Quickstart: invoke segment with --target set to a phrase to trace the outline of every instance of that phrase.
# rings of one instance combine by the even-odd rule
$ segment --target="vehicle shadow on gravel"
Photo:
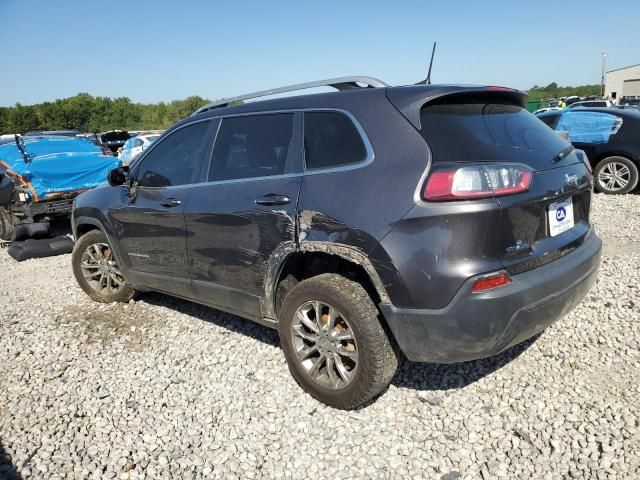
[[[268,327],[259,324],[222,311],[217,309],[174,297],[157,293],[143,293],[138,300],[143,301],[152,305],[161,306],[193,317],[224,328],[231,334],[241,334],[275,347],[279,347],[279,340],[277,331]]]
[[[392,381],[393,386],[427,391],[434,390],[446,390],[463,388],[498,370],[514,360],[530,347],[542,335],[538,334],[523,342],[510,348],[495,356],[483,359],[461,363],[447,364],[416,363],[405,359]]]
[[[463,388],[498,370],[515,359],[530,347],[539,338],[541,333],[531,338],[506,350],[498,355],[484,359],[474,361],[452,364],[433,364],[412,362],[405,359],[392,381],[394,386],[418,390],[446,390]],[[145,293],[138,299],[153,305],[165,307],[170,309],[225,328],[231,334],[240,334],[275,347],[279,347],[279,338],[276,330],[216,309],[173,297],[157,293]]]
[[[5,450],[0,440],[0,479],[5,480],[21,480],[22,478],[11,461],[10,457]]]

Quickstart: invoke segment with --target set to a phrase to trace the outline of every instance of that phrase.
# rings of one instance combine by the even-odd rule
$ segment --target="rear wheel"
[[[101,303],[126,302],[133,298],[135,290],[128,286],[116,262],[115,258],[104,233],[98,230],[92,230],[84,235],[76,242],[72,255],[72,263],[74,275],[80,287],[94,300]]]
[[[291,288],[283,302],[279,317],[279,331],[282,347],[291,372],[298,383],[314,398],[335,408],[350,409],[363,404],[377,395],[388,386],[398,366],[398,357],[378,318],[378,312],[370,297],[361,285],[336,274],[322,274],[299,283]]]
[[[634,162],[624,157],[614,156],[603,159],[597,164],[594,171],[595,185],[598,191],[609,194],[625,194],[630,192],[635,189],[638,183],[639,175],[638,168]]]
[[[6,241],[10,240],[14,229],[13,217],[9,211],[4,207],[0,207],[0,239]]]

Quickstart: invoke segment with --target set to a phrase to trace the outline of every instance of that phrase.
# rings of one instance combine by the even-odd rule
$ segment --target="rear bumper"
[[[381,304],[380,308],[398,344],[408,358],[413,361],[440,363],[452,363],[473,360],[494,355],[537,334],[565,315],[583,299],[596,280],[603,242],[593,233],[579,248],[556,261],[512,277],[510,285],[480,293],[470,293],[475,277],[466,281],[450,303],[442,309],[399,309],[390,304]]]

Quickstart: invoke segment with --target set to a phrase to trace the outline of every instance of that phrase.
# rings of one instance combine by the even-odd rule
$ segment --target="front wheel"
[[[291,288],[283,302],[279,317],[279,333],[283,350],[291,372],[298,383],[314,398],[335,408],[351,409],[361,405],[377,395],[388,386],[396,371],[398,364],[398,357],[378,318],[378,311],[370,297],[361,285],[336,274],[323,274],[300,282]]]
[[[0,240],[10,241],[11,237],[14,230],[14,219],[10,212],[4,207],[0,206]]]
[[[598,191],[609,194],[625,194],[630,192],[635,189],[638,184],[639,175],[638,168],[634,162],[624,157],[614,156],[603,159],[597,164],[594,171],[595,186]]]
[[[80,287],[94,300],[101,303],[126,302],[133,298],[135,290],[128,286],[118,266],[105,234],[98,230],[92,230],[84,235],[75,243],[72,255],[72,265],[74,275]]]

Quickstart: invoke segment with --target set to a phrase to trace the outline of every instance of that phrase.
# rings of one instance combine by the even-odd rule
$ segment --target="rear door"
[[[212,121],[201,121],[177,129],[156,145],[134,167],[131,176],[137,184],[129,197],[123,190],[122,203],[107,212],[123,256],[130,281],[159,290],[182,295],[188,295],[189,271],[186,244],[186,228],[184,214],[184,206],[191,192],[193,182],[199,175],[203,154],[211,137],[209,131]]]
[[[295,213],[302,179],[301,170],[300,113],[266,113],[223,118],[218,131],[209,167],[203,183],[197,185],[185,205],[188,255],[191,263],[191,288],[196,299],[228,311],[258,319],[262,318],[260,301],[264,293],[267,262],[277,247],[283,243],[295,241]]]
[[[433,152],[433,169],[445,164],[464,162],[471,164],[523,164],[533,170],[533,180],[528,192],[495,197],[501,209],[500,230],[497,235],[502,263],[510,273],[518,273],[548,262],[570,251],[582,243],[589,230],[589,214],[592,180],[585,158],[539,120],[519,105],[492,94],[451,96],[426,105],[421,114],[422,132]]]

